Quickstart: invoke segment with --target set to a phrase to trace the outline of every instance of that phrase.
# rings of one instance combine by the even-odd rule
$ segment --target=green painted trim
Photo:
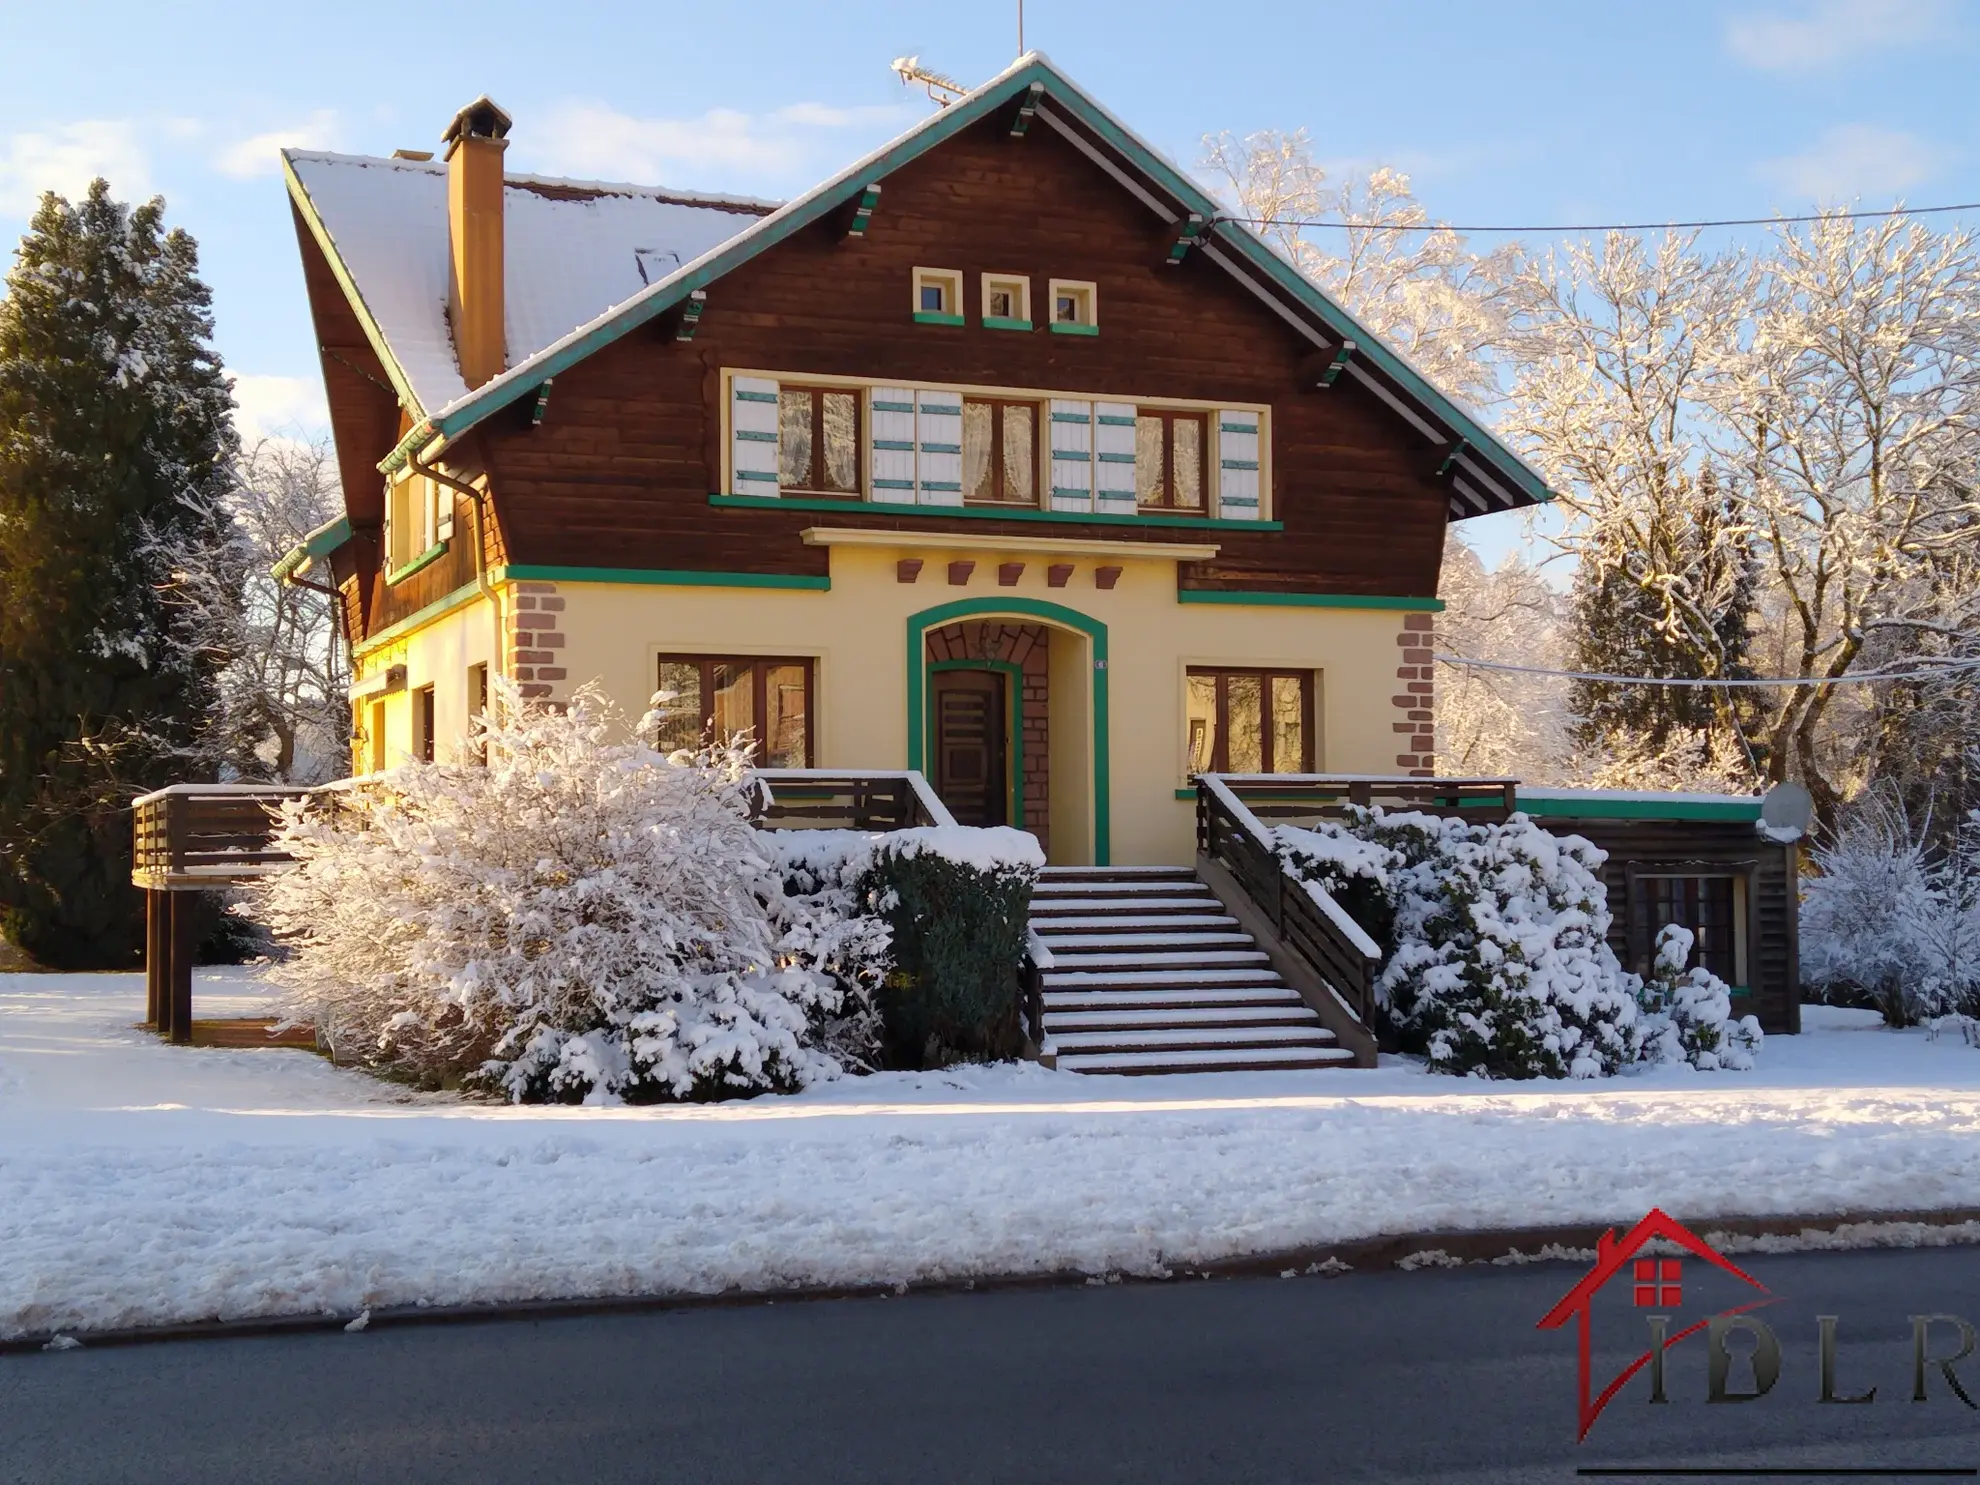
[[[965,326],[966,322],[963,315],[939,312],[915,311],[913,315],[913,321],[918,324],[957,327]]]
[[[306,562],[326,557],[353,538],[348,516],[340,515],[311,531],[271,567],[271,575],[279,582],[285,581]]]
[[[442,540],[402,567],[392,571],[388,566],[385,578],[387,588],[392,587],[430,565],[446,552],[449,542]]]
[[[1100,333],[1097,325],[1071,322],[1052,322],[1049,327],[1051,332],[1055,334],[1086,336],[1096,336]]]
[[[1013,597],[957,600],[909,615],[906,625],[907,716],[909,720],[907,746],[908,768],[921,772],[927,749],[925,631],[970,616],[1015,616],[1044,620],[1086,634],[1092,649],[1093,761],[1093,850],[1095,866],[1110,865],[1111,791],[1108,647],[1107,625],[1074,609],[1041,600]]]
[[[1024,828],[1023,676],[1022,667],[1010,661],[965,659],[932,662],[930,673],[965,670],[989,670],[1004,674],[1010,682],[1009,804],[1009,823],[1020,829]],[[935,720],[931,716],[926,723],[931,736]],[[928,701],[932,707],[932,690]]]
[[[284,151],[282,155],[282,167],[289,194],[311,235],[323,253],[334,278],[345,294],[370,344],[404,406],[412,410],[416,419],[424,417],[424,410],[406,374],[396,360],[383,333],[336,247],[311,198]]]
[[[413,456],[420,452],[434,437],[434,425],[430,419],[422,419],[417,421],[377,465],[377,469],[389,479],[394,477],[409,464]]]
[[[1178,589],[1178,603],[1248,606],[1271,606],[1433,612],[1443,612],[1446,606],[1441,599],[1391,596],[1260,591],[1222,591],[1198,589]],[[1277,527],[1279,523],[1248,521],[1228,521],[1224,525],[1268,529]]]
[[[413,629],[421,627],[481,597],[479,584],[471,582],[438,599],[353,646],[353,661],[358,660],[393,642]]]
[[[1027,319],[991,316],[985,315],[981,321],[983,328],[997,330],[1030,332],[1033,328],[1033,322]]]
[[[1757,796],[1751,800],[1699,801],[1667,798],[1647,800],[1578,797],[1570,794],[1520,793],[1516,795],[1517,808],[1530,816],[1552,818],[1684,820],[1747,823],[1760,821],[1762,801]]]
[[[1185,208],[1214,223],[1201,237],[1238,254],[1321,319],[1337,340],[1355,340],[1358,351],[1456,433],[1516,487],[1538,502],[1553,498],[1540,476],[1255,234],[1216,219],[1224,209],[1041,58],[1010,70],[994,87],[984,87],[942,109],[886,149],[826,182],[808,197],[769,215],[696,268],[623,305],[613,316],[554,353],[530,360],[526,376],[499,378],[452,407],[436,424],[449,439],[592,353],[665,312],[689,295],[849,202],[883,177],[1007,106],[1036,83]]]
[[[827,592],[831,586],[830,576],[737,572],[602,568],[567,566],[514,564],[497,567],[490,575],[491,582],[526,581],[573,582],[638,585],[779,589]],[[772,499],[768,504],[783,504]]]
[[[1125,515],[1051,511],[1033,507],[991,508],[984,506],[929,506],[895,502],[807,499],[710,494],[709,502],[712,507],[847,512],[865,512],[888,515],[957,516],[995,520],[1235,531],[1282,531],[1282,522],[1196,517]]]

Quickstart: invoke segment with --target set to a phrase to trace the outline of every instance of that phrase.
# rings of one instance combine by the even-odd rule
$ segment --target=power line
[[[1687,678],[1663,678],[1553,669],[1440,654],[1435,658],[1444,665],[1612,684],[1628,684],[1677,688],[1775,688],[1918,680],[1927,679],[1980,668],[1980,659],[1961,660],[1912,670],[1876,670],[1845,674],[1837,677],[1786,678],[1780,677],[1731,679]]]
[[[1862,210],[1748,218],[1658,222],[1554,225],[1454,225],[1446,223],[1392,224],[1323,219],[1252,218],[1219,214],[1213,221],[1256,227],[1329,228],[1378,232],[1528,233],[1538,235],[1563,235],[1594,232],[1630,232],[1804,223],[1832,220],[1859,220],[1980,210],[1980,203],[1962,203],[1922,207],[1898,207],[1882,210]]]

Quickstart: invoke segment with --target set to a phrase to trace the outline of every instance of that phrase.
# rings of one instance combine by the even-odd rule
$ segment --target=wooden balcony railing
[[[1373,1025],[1373,975],[1380,958],[1380,947],[1324,889],[1290,873],[1282,863],[1271,831],[1229,785],[1229,776],[1201,775],[1197,778],[1197,850],[1222,866],[1275,929],[1282,943],[1308,963],[1364,1027]]]
[[[162,789],[134,800],[133,885],[150,890],[178,891],[211,888],[242,882],[293,863],[291,856],[269,847],[274,825],[273,807],[315,792],[298,786],[249,784],[184,784]]]
[[[762,828],[842,828],[881,832],[930,825],[955,825],[954,819],[919,772],[911,770],[764,769],[753,773],[763,790],[756,822]]]
[[[1262,820],[1307,821],[1343,814],[1349,805],[1457,816],[1487,822],[1502,821],[1516,810],[1518,780],[1509,778],[1427,779],[1391,776],[1306,774],[1302,775],[1259,775],[1221,774],[1216,776],[1227,790]]]

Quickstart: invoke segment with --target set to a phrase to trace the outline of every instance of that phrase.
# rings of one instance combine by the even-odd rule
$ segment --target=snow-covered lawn
[[[1135,1272],[1394,1233],[1634,1220],[1652,1203],[1689,1218],[1980,1206],[1980,1049],[1881,1029],[1869,1014],[1809,1008],[1807,1035],[1769,1039],[1752,1074],[1662,1069],[1596,1084],[1489,1084],[1430,1077],[1403,1063],[1366,1071],[1102,1079],[1021,1067],[847,1080],[800,1096],[708,1107],[600,1110],[495,1107],[404,1093],[301,1052],[174,1049],[135,1029],[143,994],[139,976],[0,975],[0,1336],[384,1305],[920,1281],[1030,1272]],[[251,972],[203,973],[195,993],[200,1015],[255,1014],[266,1000]]]

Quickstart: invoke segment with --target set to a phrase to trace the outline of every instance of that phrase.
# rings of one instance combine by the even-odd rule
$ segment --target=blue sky
[[[13,242],[43,187],[73,192],[102,172],[122,196],[163,192],[173,221],[196,235],[216,298],[218,338],[250,421],[269,427],[320,422],[321,398],[293,234],[274,154],[285,143],[373,153],[432,147],[457,106],[486,91],[514,115],[514,168],[770,195],[795,193],[919,118],[930,106],[886,68],[905,52],[972,85],[1016,55],[1015,0],[971,6],[759,0],[743,5],[340,2],[335,5],[73,3],[35,6],[4,0],[0,76],[0,238]],[[1025,36],[1170,156],[1193,166],[1207,131],[1309,127],[1320,157],[1348,169],[1386,163],[1408,171],[1432,214],[1459,223],[1655,220],[1804,210],[1820,200],[1923,204],[1980,199],[1979,100],[1971,80],[1980,38],[1980,6],[1962,0],[1662,0],[1652,7],[1585,0],[1304,0],[1300,3],[1030,0]],[[1490,549],[1518,539],[1517,518],[1487,518],[1468,533]]]

